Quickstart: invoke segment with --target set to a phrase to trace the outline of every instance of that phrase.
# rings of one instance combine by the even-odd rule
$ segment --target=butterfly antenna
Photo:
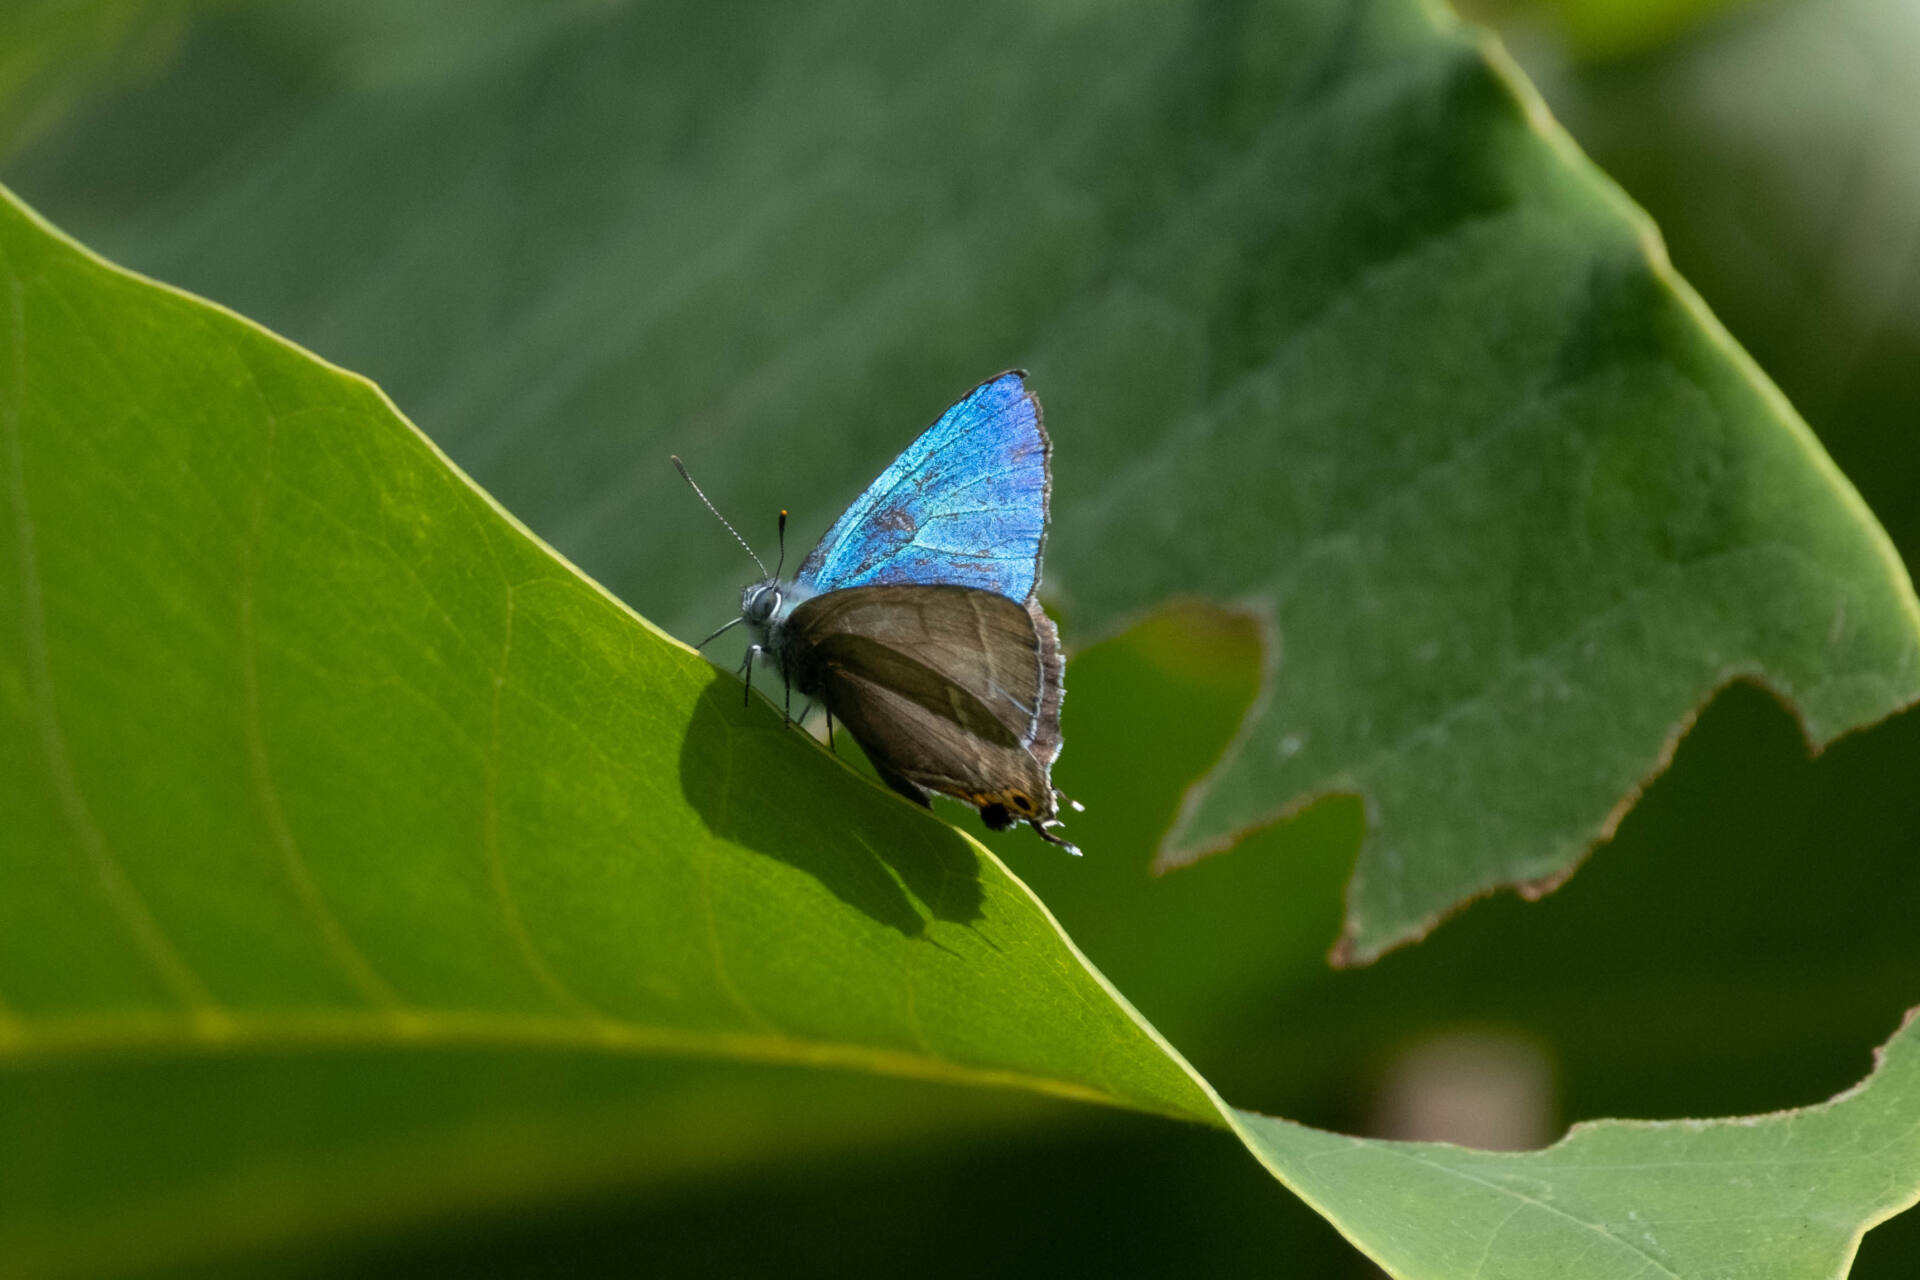
[[[778,580],[784,567],[785,546],[783,540],[789,512],[783,508],[779,513],[778,522],[778,535],[779,555],[777,565],[773,577]]]
[[[675,468],[709,510],[735,538],[755,562],[763,574],[769,577],[763,563],[747,542],[717,509],[691,477],[681,460],[676,456],[672,456],[671,460]]]

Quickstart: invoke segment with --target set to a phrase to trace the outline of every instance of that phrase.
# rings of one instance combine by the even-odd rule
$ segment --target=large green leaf
[[[584,1129],[671,1093],[596,1060],[639,1053],[846,1066],[910,1077],[1004,1083],[1200,1119],[1215,1115],[1208,1094],[1080,959],[1032,895],[967,838],[848,772],[688,650],[653,631],[527,536],[396,416],[376,389],[231,316],[92,261],[9,203],[0,214],[0,427],[5,460],[0,762],[5,894],[0,894],[0,1045],[13,1079],[0,1112],[0,1168],[37,1171],[0,1200],[0,1259],[29,1273],[50,1259],[144,1257],[206,1233],[206,1210],[251,1144],[312,1163],[294,1207],[254,1168],[247,1196],[271,1202],[225,1228],[269,1233],[328,1217],[330,1197],[379,1206],[362,1164],[385,1150],[376,1182],[444,1198],[449,1179],[420,1183],[407,1140],[551,1096]],[[582,1140],[547,1158],[565,1175],[606,1146]],[[136,1154],[103,1168],[103,1141]]]
[[[1612,825],[1701,703],[1733,676],[1759,677],[1791,700],[1815,745],[1913,700],[1920,686],[1913,593],[1883,537],[1800,423],[1667,269],[1650,227],[1565,143],[1518,77],[1463,29],[1411,0],[1241,6],[810,6],[725,21],[706,5],[513,9],[444,23],[293,4],[207,26],[171,77],[44,146],[17,177],[117,256],[229,302],[378,379],[529,525],[650,615],[687,634],[719,620],[747,566],[659,463],[677,450],[737,516],[792,506],[807,537],[950,396],[1009,363],[1032,367],[1056,442],[1056,513],[1046,585],[1078,642],[1109,634],[1169,596],[1201,594],[1264,619],[1270,684],[1229,753],[1192,792],[1163,856],[1183,862],[1330,791],[1364,795],[1370,823],[1349,899],[1348,953],[1371,957],[1493,886],[1555,884]],[[189,139],[163,163],[126,145],[136,129]]]
[[[1431,1204],[1430,1188],[1399,1170],[1405,1150],[1232,1113],[1082,959],[1027,890],[966,837],[853,775],[557,560],[458,474],[366,384],[225,313],[92,260],[9,203],[0,214],[0,421],[6,521],[3,598],[18,602],[0,649],[6,895],[1,897],[0,1261],[17,1274],[149,1264],[617,1179],[698,1177],[758,1147],[830,1151],[899,1100],[796,1076],[742,1095],[726,1078],[753,1063],[825,1064],[902,1077],[1007,1084],[1233,1126],[1274,1170],[1366,1250],[1405,1276],[1453,1275],[1459,1248],[1506,1249],[1571,1275],[1610,1275],[1582,1235],[1463,1215],[1378,1214],[1379,1203]],[[1821,1221],[1846,1243],[1920,1186],[1920,1153],[1883,1144],[1873,1181],[1836,1182]],[[1549,1152],[1531,1195],[1577,1194],[1662,1222],[1679,1196],[1673,1184],[1555,1164]],[[1803,1222],[1785,1211],[1775,1223],[1728,1222],[1698,1247],[1772,1260]],[[1889,1139],[1914,1108],[1902,1074],[1871,1090]],[[1380,1154],[1384,1167],[1321,1177],[1325,1144]],[[1858,1128],[1808,1145],[1838,1161]],[[1778,1158],[1760,1165],[1774,1179],[1819,1176]],[[1818,1275],[1811,1252],[1781,1275]],[[690,1053],[743,1065],[696,1070]]]

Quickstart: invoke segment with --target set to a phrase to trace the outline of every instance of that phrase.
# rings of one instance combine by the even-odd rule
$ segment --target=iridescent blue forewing
[[[1023,372],[1012,371],[985,382],[945,412],[850,506],[808,556],[796,576],[800,585],[815,593],[868,585],[949,584],[992,591],[1023,603],[1031,596],[1039,575],[1049,492],[1048,446],[1037,400],[1026,391]]]

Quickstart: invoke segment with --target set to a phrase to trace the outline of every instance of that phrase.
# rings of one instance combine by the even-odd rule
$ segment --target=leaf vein
[[[352,939],[327,901],[295,837],[281,800],[266,742],[258,663],[258,639],[255,612],[259,543],[264,524],[267,493],[271,486],[279,423],[254,384],[267,424],[266,455],[255,491],[249,523],[242,550],[239,592],[239,622],[243,704],[242,727],[247,749],[249,781],[282,871],[323,944],[349,981],[369,1003],[399,1013],[406,1007],[403,998],[380,974]]]
[[[36,543],[27,490],[20,422],[27,378],[24,286],[16,276],[10,292],[11,393],[0,398],[0,429],[5,432],[9,493],[21,575],[22,621],[27,671],[44,759],[62,815],[99,891],[138,952],[149,963],[164,988],[191,1013],[204,1030],[214,1030],[226,1021],[226,1013],[167,937],[125,873],[94,816],[79,782],[58,714]]]
[[[1668,1266],[1656,1254],[1597,1223],[1584,1220],[1567,1211],[1510,1186],[1476,1175],[1464,1169],[1437,1163],[1402,1146],[1383,1145],[1376,1148],[1444,1175],[1462,1179],[1504,1196],[1508,1196],[1560,1218],[1594,1234],[1600,1240],[1613,1244],[1643,1259],[1643,1267],[1650,1266],[1661,1274],[1679,1280],[1681,1274]]]
[[[498,666],[492,677],[490,728],[482,802],[483,848],[489,881],[507,931],[518,954],[541,988],[559,1005],[602,1027],[612,1020],[580,995],[553,970],[531,933],[510,883],[501,846],[498,811],[503,737],[502,716],[504,695],[509,676],[516,609],[516,587],[507,583],[502,646]]]

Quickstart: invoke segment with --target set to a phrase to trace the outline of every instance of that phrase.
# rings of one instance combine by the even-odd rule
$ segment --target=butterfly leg
[[[1052,832],[1038,820],[1029,820],[1029,824],[1042,839],[1061,848],[1073,856],[1082,856],[1082,852],[1076,845]]]
[[[750,645],[743,661],[742,673],[745,686],[743,698],[743,706],[751,706],[751,690],[752,672],[755,659],[761,652],[761,645]]]
[[[831,753],[837,755],[837,748],[835,744],[832,712],[830,707],[825,707],[827,740]]]
[[[793,719],[791,708],[791,698],[792,688],[791,681],[786,678],[784,668],[782,672],[783,677],[784,693],[783,708],[784,724],[791,726]]]

